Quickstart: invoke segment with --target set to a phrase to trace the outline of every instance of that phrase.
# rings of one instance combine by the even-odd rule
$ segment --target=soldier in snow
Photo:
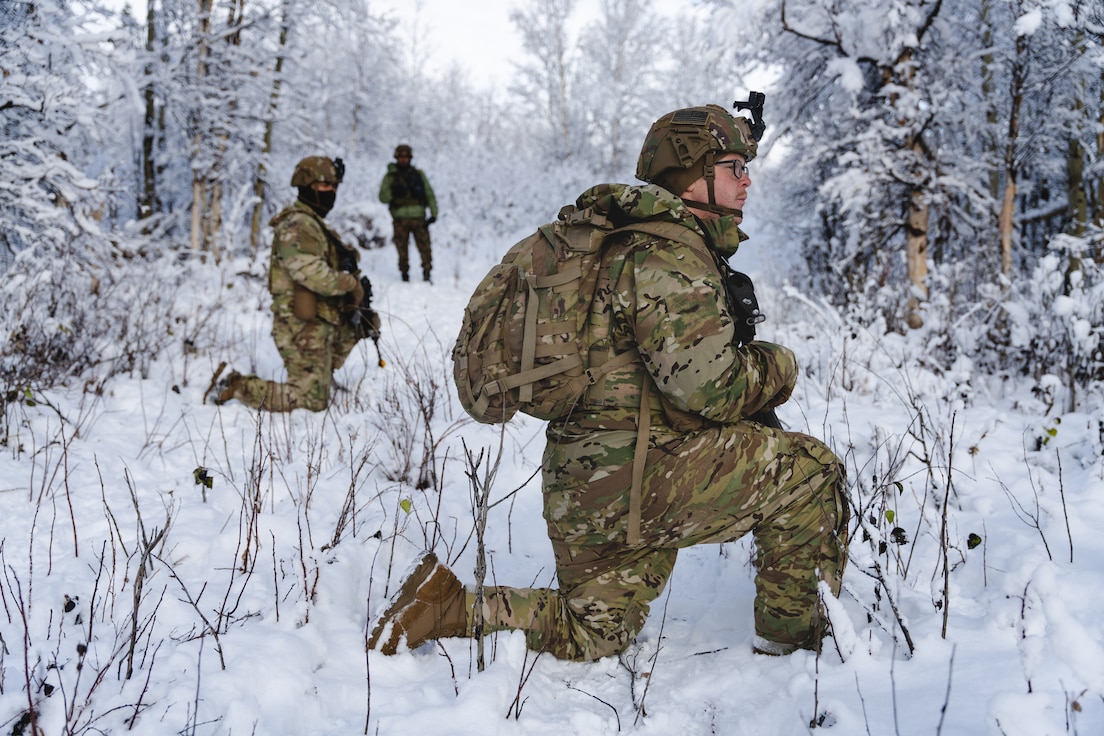
[[[424,172],[411,165],[412,151],[410,145],[402,144],[397,146],[394,152],[395,163],[390,163],[380,186],[379,197],[381,202],[388,205],[393,221],[393,241],[398,251],[398,265],[403,281],[409,281],[409,259],[408,254],[409,238],[413,237],[420,256],[424,281],[430,281],[432,263],[431,240],[428,226],[436,222],[438,207],[434,192]]]
[[[219,378],[226,364],[220,365],[208,394],[217,405],[235,399],[255,408],[281,413],[299,408],[322,412],[329,404],[333,372],[340,368],[359,339],[378,334],[379,318],[373,311],[363,324],[349,318],[364,303],[366,279],[361,280],[357,266],[358,255],[355,249],[347,246],[323,220],[333,206],[345,170],[341,160],[312,155],[298,162],[290,183],[298,189],[298,199],[272,219],[273,237],[269,274],[273,319],[272,336],[288,373],[285,384],[235,372]]]
[[[544,514],[556,561],[558,588],[486,587],[481,613],[487,630],[522,630],[530,648],[570,660],[592,660],[622,652],[633,640],[672,572],[679,549],[698,544],[728,542],[752,533],[757,551],[754,650],[779,656],[800,649],[818,650],[828,630],[819,585],[838,593],[846,558],[848,512],[843,465],[827,446],[809,435],[773,428],[755,418],[789,399],[799,370],[793,352],[779,345],[738,339],[725,285],[726,263],[746,236],[739,227],[751,182],[747,165],[758,152],[749,121],[712,105],[678,110],[661,117],[650,129],[638,160],[637,175],[647,186],[608,184],[585,191],[576,204],[605,214],[618,226],[631,222],[663,223],[668,236],[632,230],[606,243],[587,334],[592,357],[636,351],[639,357],[600,376],[569,415],[549,423],[543,465]],[[412,648],[432,639],[472,634],[476,596],[429,552],[414,568],[370,635],[369,646],[393,655],[403,640]]]

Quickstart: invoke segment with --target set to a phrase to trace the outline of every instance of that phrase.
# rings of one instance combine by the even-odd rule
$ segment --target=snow
[[[864,81],[862,71],[855,59],[848,57],[841,57],[830,61],[826,68],[826,73],[838,76],[842,88],[852,94],[857,94],[861,92],[864,86]]]
[[[365,636],[406,567],[430,545],[469,583],[473,582],[472,516],[462,448],[505,448],[492,499],[521,490],[491,511],[487,546],[494,578],[501,584],[549,584],[554,574],[535,472],[543,449],[542,423],[522,417],[500,430],[467,422],[453,394],[449,354],[465,302],[483,272],[525,230],[448,212],[436,228],[434,284],[400,282],[391,246],[362,254],[384,322],[381,369],[371,342],[361,343],[341,372],[330,412],[262,416],[234,402],[218,408],[200,401],[217,360],[269,377],[283,370],[268,333],[263,258],[206,265],[177,301],[212,305],[207,348],[185,361],[173,351],[152,363],[147,378],[116,376],[100,398],[83,395],[79,384],[8,407],[0,465],[1,563],[0,727],[10,732],[32,701],[43,733],[370,734],[803,734],[817,727],[843,734],[1090,734],[1104,731],[1104,564],[1101,441],[1098,418],[1083,413],[1051,418],[1027,385],[989,385],[967,362],[944,374],[926,369],[919,340],[852,331],[833,310],[753,271],[769,321],[761,335],[793,347],[804,369],[794,397],[779,413],[789,427],[825,438],[847,462],[853,500],[864,508],[863,529],[854,534],[843,596],[828,605],[837,636],[820,657],[804,652],[773,659],[751,653],[753,582],[750,540],[686,549],[639,638],[622,657],[582,665],[528,652],[518,632],[488,637],[486,671],[477,671],[473,643],[456,638],[391,657],[364,650]],[[754,264],[772,244],[751,240],[734,261]],[[950,573],[945,599],[941,536],[945,497]],[[906,529],[908,544],[877,549],[893,525]],[[213,479],[209,490],[195,481],[200,467]],[[872,578],[875,562],[885,574],[885,587]],[[428,444],[432,469],[419,473]],[[550,192],[542,209],[559,209]]]
[[[1041,8],[1033,8],[1018,18],[1015,24],[1015,29],[1018,35],[1022,36],[1035,34],[1043,24],[1043,12]]]

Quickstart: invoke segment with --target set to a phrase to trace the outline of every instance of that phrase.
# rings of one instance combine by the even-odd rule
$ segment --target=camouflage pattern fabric
[[[647,134],[638,159],[636,175],[640,180],[660,185],[681,193],[697,179],[706,175],[705,166],[708,154],[719,155],[728,152],[741,154],[748,163],[757,155],[757,140],[753,137],[747,119],[733,115],[716,104],[701,107],[685,108],[666,114],[654,123]]]
[[[269,287],[272,295],[273,337],[287,371],[287,383],[280,383],[253,376],[243,376],[235,386],[234,396],[249,406],[275,411],[289,411],[298,407],[322,412],[328,405],[333,372],[341,367],[358,338],[342,317],[348,296],[360,284],[355,276],[340,270],[338,250],[340,239],[318,215],[306,205],[297,201],[271,220],[274,231],[269,273]],[[315,295],[317,315],[312,319],[301,319],[295,316],[293,304],[296,284]]]
[[[758,411],[785,402],[798,375],[794,355],[784,347],[761,342],[742,345],[736,341],[715,257],[730,256],[744,236],[737,227],[710,226],[713,249],[650,235],[631,231],[604,254],[588,337],[593,356],[639,349],[642,361],[609,372],[590,389],[579,410],[549,425],[543,467],[544,513],[556,557],[558,589],[489,588],[484,610],[489,629],[525,629],[530,646],[566,659],[588,660],[622,652],[643,625],[650,603],[663,591],[680,547],[735,540],[751,532],[757,548],[755,623],[757,635],[777,644],[816,649],[824,628],[817,587],[822,579],[837,593],[846,559],[847,508],[843,467],[826,445],[804,434],[770,429],[746,418]],[[581,195],[578,204],[610,211],[612,218],[674,222],[706,236],[678,199],[661,188],[601,185]],[[644,380],[654,381],[649,400],[650,430],[641,506],[641,544],[627,545],[628,512],[637,419]]]
[[[272,335],[288,375],[285,383],[252,376],[242,376],[235,386],[234,397],[249,406],[275,412],[284,412],[302,408],[312,411],[323,411],[328,407],[333,373],[341,367],[359,339],[351,327],[346,324],[333,325],[321,319],[305,321],[297,319],[293,314],[274,313]]]
[[[333,160],[327,157],[319,156],[311,156],[303,159],[298,163],[293,173],[290,185],[296,187],[305,187],[317,183],[323,183],[335,186],[341,184],[341,178]]]
[[[393,222],[393,240],[398,252],[398,266],[401,273],[406,274],[409,270],[409,240],[412,235],[420,257],[423,273],[430,273],[432,266],[432,257],[430,233],[425,218],[395,218]]]

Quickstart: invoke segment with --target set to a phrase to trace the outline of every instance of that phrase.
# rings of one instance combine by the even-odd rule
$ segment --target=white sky
[[[475,84],[499,86],[507,80],[512,71],[511,60],[518,57],[522,51],[519,35],[509,19],[509,11],[520,3],[516,0],[370,0],[369,8],[400,20],[399,37],[405,41],[411,38],[410,30],[416,32],[421,46],[427,50],[429,69],[440,69],[457,62],[470,71],[472,80]]]
[[[523,5],[523,0],[369,0],[369,6],[375,13],[383,13],[409,23],[417,24],[424,48],[429,49],[429,69],[441,69],[456,61],[470,71],[472,81],[479,85],[503,86],[514,71],[512,62],[521,56],[523,51],[519,33],[509,18],[510,11]],[[580,0],[576,5],[573,19],[577,28],[597,17],[599,8],[593,0]],[[692,0],[653,0],[648,6],[670,15],[680,8],[685,10]],[[400,27],[398,36],[405,40],[411,37]]]
[[[522,6],[523,0],[367,0],[369,12],[394,18],[400,21],[398,36],[404,41],[411,39],[412,30],[427,53],[428,69],[441,70],[456,62],[470,72],[472,82],[478,85],[503,87],[513,72],[512,62],[521,56],[523,51],[519,34],[509,18],[510,10]],[[581,0],[575,7],[576,24],[581,25],[597,16],[598,6],[591,0]],[[146,0],[108,0],[108,4],[120,8],[127,4],[139,18],[145,14]],[[653,0],[651,7],[670,14],[692,0]]]

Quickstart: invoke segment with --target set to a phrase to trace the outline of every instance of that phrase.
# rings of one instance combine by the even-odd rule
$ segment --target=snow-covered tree
[[[657,115],[661,89],[657,72],[659,65],[665,58],[663,45],[655,42],[662,37],[662,18],[649,10],[641,0],[601,0],[598,20],[583,30],[579,46],[581,50],[579,92],[577,96],[585,100],[586,112],[589,118],[590,149],[594,151],[595,165],[613,179],[627,172],[631,174],[643,135]]]
[[[88,51],[81,41],[91,41],[71,3],[60,0],[27,1],[13,0],[0,6],[0,27],[4,40],[0,47],[0,217],[4,224],[0,231],[0,271],[9,266],[18,253],[33,246],[47,249],[62,248],[85,232],[99,230],[93,219],[104,215],[104,196],[90,172],[96,163],[93,158],[103,139],[102,119],[94,114],[98,99],[88,86],[103,73],[95,53]]]
[[[545,148],[555,158],[562,160],[576,155],[587,138],[584,113],[587,101],[577,94],[577,55],[569,29],[569,20],[575,5],[575,0],[529,0],[519,8],[512,11],[510,17],[521,35],[527,58],[516,65],[517,79],[511,90],[527,106],[529,115],[526,126],[537,146]]]

